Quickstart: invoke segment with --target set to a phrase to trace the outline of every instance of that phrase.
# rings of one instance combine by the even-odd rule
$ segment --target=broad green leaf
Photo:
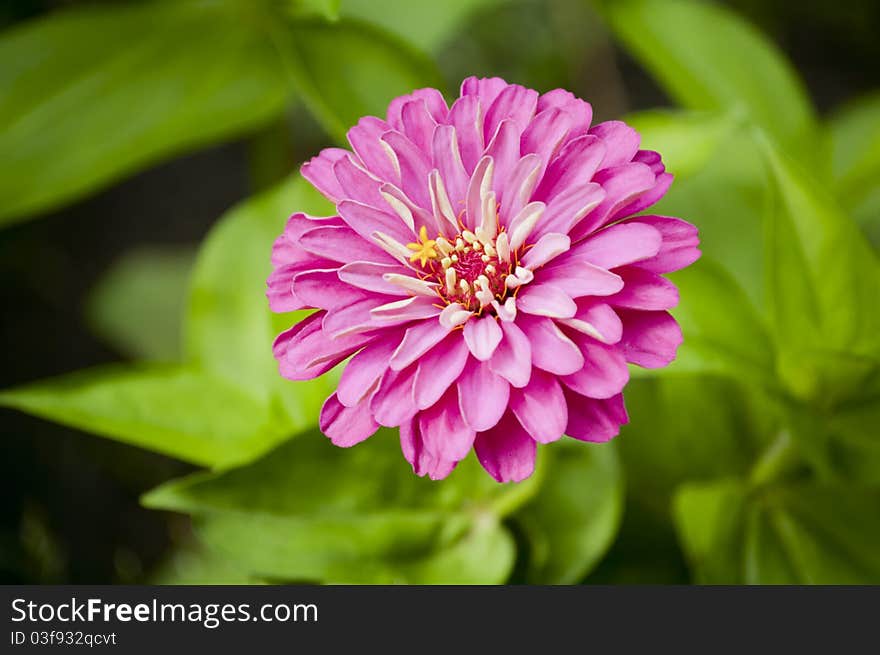
[[[673,510],[680,538],[694,575],[696,584],[733,584],[741,575],[740,545],[742,541],[742,527],[746,498],[746,489],[738,480],[731,479],[708,483],[698,484],[694,483],[683,486],[675,496]]]
[[[880,313],[876,301],[880,296],[880,260],[853,221],[848,218],[818,184],[765,140],[761,140],[774,186],[775,201],[768,215],[766,246],[767,296],[770,303],[771,322],[780,351],[779,373],[795,394],[801,397],[825,396],[833,388],[838,396],[844,397],[857,389],[880,366]]]
[[[229,383],[194,370],[173,366],[111,366],[76,373],[0,392],[0,406],[10,407],[47,419],[194,463],[214,467],[225,467],[251,459],[270,448],[288,435],[286,430],[280,429],[268,406]]]
[[[535,478],[518,485],[499,485],[482,470],[474,458],[466,458],[444,482],[439,483],[415,476],[402,454],[396,430],[383,429],[366,441],[351,448],[338,448],[317,431],[306,432],[282,444],[272,452],[247,466],[220,473],[198,473],[163,485],[145,495],[144,503],[149,506],[178,511],[197,512],[250,512],[282,516],[352,516],[392,508],[399,510],[455,512],[466,506],[473,512],[495,512],[495,507],[503,505],[506,498],[513,496],[524,502],[537,486]]]
[[[117,260],[103,276],[87,298],[86,318],[93,332],[120,351],[134,358],[171,361],[180,359],[181,327],[190,271],[195,256],[190,248],[172,247],[144,247],[130,251]]]
[[[148,583],[156,585],[234,585],[255,584],[260,581],[244,571],[233,562],[196,545],[188,544],[172,552],[149,576]]]
[[[271,271],[270,256],[272,243],[282,233],[287,217],[298,210],[317,215],[327,215],[333,211],[333,207],[297,175],[277,187],[239,205],[223,216],[208,236],[199,252],[193,273],[185,329],[186,350],[190,359],[209,372],[241,387],[267,403],[278,397],[290,416],[291,424],[301,430],[315,424],[322,400],[333,391],[327,379],[296,383],[283,380],[278,373],[271,346],[276,335],[303,317],[302,312],[281,316],[271,314],[265,295],[266,279]]]
[[[675,180],[666,196],[651,209],[652,213],[678,216],[696,225],[700,232],[700,247],[704,254],[704,259],[710,259],[724,268],[744,291],[753,305],[758,308],[764,307],[764,281],[762,251],[764,218],[767,209],[768,185],[760,151],[752,140],[736,130],[722,138],[716,154],[691,176]]]
[[[288,70],[307,106],[332,136],[344,143],[346,131],[365,115],[385,116],[388,105],[393,98],[426,86],[442,87],[441,80],[432,62],[419,51],[402,41],[372,26],[355,22],[341,21],[334,24],[299,22],[285,28],[280,27],[273,30],[274,40],[286,60]]]
[[[804,483],[749,491],[736,481],[720,481],[715,483],[683,486],[676,498],[676,520],[680,536],[697,581],[710,584],[876,584],[880,578],[880,552],[876,547],[880,532],[880,494],[877,490],[853,485],[823,485]]]
[[[718,373],[736,378],[759,382],[768,386],[772,385],[774,366],[774,348],[762,319],[757,313],[743,291],[732,277],[710,259],[703,257],[699,262],[671,276],[680,290],[681,304],[672,312],[682,327],[684,340],[674,363],[668,368],[669,373],[680,372]]]
[[[746,476],[756,456],[778,428],[778,418],[762,394],[729,379],[704,375],[672,375],[668,377],[633,380],[627,387],[625,397],[631,422],[623,427],[618,442],[627,477],[627,496],[658,515],[666,516],[673,491],[683,482],[712,480],[721,477]]]
[[[415,476],[401,454],[397,434],[385,429],[367,441],[351,449],[338,449],[316,431],[302,434],[250,465],[220,474],[198,474],[165,484],[143,497],[146,506],[193,513],[197,518],[201,536],[207,546],[231,558],[258,576],[289,580],[318,580],[334,582],[463,581],[502,582],[512,565],[510,538],[497,523],[537,491],[536,479],[517,485],[497,485],[471,457],[465,461],[441,484]]]
[[[320,17],[331,20],[335,20],[339,18],[341,0],[285,0],[285,6],[289,15],[295,18],[303,18]]]
[[[436,52],[470,16],[481,10],[501,4],[508,0],[446,0],[442,2],[413,2],[409,0],[341,0],[341,15],[356,18],[381,26],[417,47],[429,52]]]
[[[624,120],[641,134],[641,148],[659,151],[662,155],[666,168],[676,176],[676,183],[697,173],[717,154],[722,141],[735,127],[736,121],[732,115],[704,112],[685,112],[669,110],[648,110],[629,115]]]
[[[848,209],[857,209],[873,193],[880,189],[880,93],[876,93],[847,105],[830,120],[828,133],[830,144],[832,172],[835,178],[837,195],[841,203]]]
[[[690,109],[726,112],[739,109],[788,147],[803,147],[801,139],[815,130],[816,116],[804,89],[794,70],[772,42],[731,11],[713,3],[696,0],[612,0],[601,3],[614,32],[627,48],[677,102]]]
[[[543,484],[535,497],[515,515],[515,520],[521,524],[530,541],[531,550],[527,581],[533,584],[572,584],[581,580],[596,564],[613,541],[621,518],[623,502],[623,479],[615,448],[612,444],[595,445],[566,441],[547,449]]]
[[[263,33],[252,7],[244,3],[180,1],[95,6],[66,10],[21,25],[0,36],[0,153],[0,224],[29,216],[72,200],[161,159],[249,131],[282,111],[291,94],[276,52]]]
[[[873,385],[868,385],[863,396],[836,408],[832,415],[827,418],[826,428],[831,438],[828,444],[829,456],[835,468],[843,479],[862,482],[868,484],[880,484],[880,389],[876,378]]]

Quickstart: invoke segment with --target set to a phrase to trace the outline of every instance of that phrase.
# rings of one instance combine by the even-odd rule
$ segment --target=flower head
[[[499,79],[468,78],[450,109],[439,91],[425,88],[391,102],[386,119],[365,117],[347,133],[353,151],[328,148],[302,167],[302,174],[336,206],[336,215],[323,218],[294,213],[273,249],[274,271],[268,279],[270,307],[279,313],[308,307],[318,310],[277,337],[273,348],[283,376],[297,381],[317,377],[348,358],[337,390],[323,405],[320,428],[338,446],[351,446],[372,436],[380,426],[399,427],[403,453],[417,474],[443,479],[473,448],[485,469],[498,481],[519,481],[532,474],[537,446],[567,436],[586,441],[608,441],[628,419],[621,394],[629,376],[627,362],[650,368],[668,365],[683,337],[669,310],[679,301],[675,286],[659,275],[689,265],[700,256],[696,228],[676,218],[639,214],[663,196],[671,182],[658,153],[639,149],[640,135],[621,121],[592,124],[591,105],[560,89],[543,94]]]

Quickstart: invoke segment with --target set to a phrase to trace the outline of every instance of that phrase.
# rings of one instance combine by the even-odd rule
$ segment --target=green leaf
[[[344,143],[346,131],[365,115],[385,116],[388,105],[392,99],[421,87],[430,86],[442,88],[442,82],[434,65],[425,55],[406,43],[370,25],[346,21],[331,24],[321,23],[295,23],[288,28],[274,30],[274,41],[286,59],[287,68],[307,106],[332,136]]]
[[[257,584],[259,580],[244,572],[231,561],[192,544],[187,544],[172,552],[149,577],[148,584],[159,585],[234,585]]]
[[[793,484],[775,488],[750,491],[737,481],[720,481],[708,484],[683,486],[676,498],[675,513],[680,536],[697,581],[709,584],[876,584],[880,578],[880,553],[876,546],[880,537],[880,491],[852,485]]]
[[[116,261],[99,281],[88,297],[86,305],[86,318],[93,332],[121,352],[135,358],[170,361],[180,359],[181,328],[189,275],[195,255],[190,248],[172,247],[142,247],[128,252]]]
[[[343,16],[357,18],[381,26],[417,47],[429,52],[436,52],[457,30],[471,16],[481,10],[501,4],[507,0],[446,0],[442,2],[424,2],[418,3],[407,0],[342,0],[341,12]]]
[[[618,442],[627,477],[627,496],[655,514],[666,518],[673,491],[684,482],[748,475],[755,458],[778,429],[779,420],[765,396],[748,385],[742,385],[732,380],[708,375],[672,375],[663,378],[633,380],[627,387],[625,396],[630,422],[623,427]]]
[[[332,21],[338,19],[340,10],[341,0],[286,0],[286,8],[289,15],[295,18],[302,18],[321,17]]]
[[[723,140],[738,123],[732,115],[703,112],[686,112],[670,110],[648,110],[626,116],[626,122],[641,134],[641,147],[662,153],[667,170],[675,174],[677,183],[696,174],[715,156]]]
[[[0,37],[0,122],[4,127],[0,134],[0,224],[24,218],[70,201],[159,160],[251,130],[282,111],[290,95],[279,60],[247,3],[207,3],[188,0],[79,8],[56,13],[9,30]]]
[[[867,200],[870,194],[880,189],[880,93],[875,93],[849,104],[831,118],[828,127],[828,135],[830,143],[832,173],[835,179],[837,196],[847,209],[856,209]]]
[[[774,347],[763,321],[735,280],[718,265],[704,256],[699,262],[671,276],[680,290],[681,303],[673,312],[682,327],[684,341],[676,359],[665,374],[680,372],[716,373],[758,382],[769,387],[773,384],[774,362]]]
[[[715,4],[692,0],[613,0],[601,4],[614,32],[628,50],[655,78],[674,99],[688,109],[727,112],[733,109],[740,110],[788,147],[805,147],[801,139],[815,130],[815,114],[804,89],[794,70],[772,42],[731,11]]]
[[[322,216],[333,212],[332,206],[298,175],[276,187],[237,206],[224,215],[212,230],[201,248],[193,271],[185,329],[186,350],[189,358],[201,368],[238,386],[269,404],[278,400],[288,412],[290,425],[300,430],[315,424],[321,403],[332,391],[332,381],[327,377],[315,381],[294,383],[280,378],[270,345],[276,335],[303,317],[303,311],[281,316],[271,314],[265,295],[266,279],[271,271],[270,256],[272,243],[283,231],[286,218],[297,210]]]
[[[801,398],[825,396],[827,404],[839,399],[826,396],[832,391],[841,398],[858,391],[863,381],[880,366],[880,309],[875,302],[880,295],[880,261],[854,222],[848,218],[814,180],[765,140],[760,140],[768,164],[776,199],[767,219],[766,256],[767,285],[771,322],[780,351],[779,373],[792,391]]]
[[[744,486],[738,480],[724,480],[705,484],[689,484],[682,487],[675,497],[673,511],[680,538],[694,575],[696,584],[733,584],[740,577],[740,544],[742,540],[742,525],[746,494]]]
[[[473,457],[464,460],[448,479],[439,483],[416,477],[400,453],[399,440],[392,431],[383,430],[369,440],[351,449],[339,449],[317,432],[309,432],[292,439],[253,464],[221,474],[199,474],[165,484],[143,497],[146,506],[193,513],[198,519],[202,539],[210,547],[261,577],[289,580],[318,580],[336,582],[429,582],[453,580],[490,583],[504,580],[512,565],[511,540],[498,521],[537,491],[534,479],[518,485],[499,485],[483,472]]]
[[[666,196],[651,209],[652,213],[678,216],[696,225],[699,229],[703,259],[710,259],[725,269],[742,289],[755,307],[764,307],[764,266],[761,246],[764,236],[764,219],[767,209],[768,184],[761,154],[754,142],[738,130],[722,138],[717,154],[691,176],[675,180]]]
[[[80,372],[0,392],[0,405],[16,409],[60,423],[201,465],[223,467],[246,461],[267,450],[287,436],[266,405],[231,384],[196,371],[176,366],[146,366],[134,367],[111,366]]]
[[[578,582],[594,567],[613,541],[621,519],[623,500],[622,474],[615,449],[611,444],[594,445],[565,441],[547,449],[549,461],[545,463],[544,482],[536,496],[514,516],[522,526],[531,541],[531,552],[527,580],[530,584],[572,584]]]

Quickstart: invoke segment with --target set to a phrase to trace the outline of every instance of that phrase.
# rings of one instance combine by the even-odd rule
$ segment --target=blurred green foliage
[[[628,116],[648,148],[659,150],[678,179],[657,209],[699,225],[705,256],[698,264],[673,276],[683,301],[675,313],[686,336],[677,361],[665,371],[638,372],[625,393],[632,423],[608,445],[559,443],[541,449],[537,474],[520,485],[496,486],[471,457],[441,484],[414,477],[388,430],[351,450],[336,449],[314,430],[318,410],[335,379],[292,384],[278,377],[269,346],[274,335],[298,316],[272,316],[263,297],[270,245],[293,209],[327,214],[329,207],[302,179],[290,178],[230,210],[215,226],[195,257],[148,252],[122,259],[97,289],[88,311],[95,330],[135,359],[166,360],[101,368],[0,392],[0,404],[204,466],[206,471],[166,483],[144,496],[145,506],[190,514],[198,541],[175,554],[155,577],[162,582],[290,581],[464,583],[531,582],[880,583],[880,306],[880,103],[876,95],[849,104],[824,122],[813,108],[792,65],[759,31],[722,6],[695,0],[598,0],[571,10],[598,49],[613,37],[680,107]],[[474,16],[501,15],[505,0],[457,0],[447,3],[345,0],[188,0],[74,8],[12,28],[0,37],[0,149],[0,220],[7,223],[35,216],[165,158],[274,124],[295,106],[305,106],[331,140],[343,141],[345,129],[364,114],[382,114],[390,98],[422,85],[445,87],[436,60]],[[571,41],[559,47],[576,58],[592,47]],[[189,279],[184,310],[174,307]],[[182,319],[182,351],[173,321]]]

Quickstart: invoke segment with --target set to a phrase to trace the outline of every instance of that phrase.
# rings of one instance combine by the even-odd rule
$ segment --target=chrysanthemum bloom
[[[399,427],[403,453],[417,474],[443,479],[473,447],[484,468],[498,481],[521,481],[533,472],[537,445],[567,436],[594,443],[610,440],[628,420],[621,393],[629,377],[627,362],[650,368],[668,365],[683,337],[668,310],[678,303],[677,288],[659,274],[680,269],[699,258],[697,229],[676,218],[638,214],[663,196],[671,182],[658,153],[639,149],[639,134],[617,120],[591,126],[592,106],[560,88],[545,94],[499,80],[469,78],[451,108],[436,89],[423,89],[392,101],[385,120],[367,116],[347,133],[352,150],[328,148],[302,167],[302,174],[337,207],[335,217],[314,217],[296,212],[274,245],[268,295],[272,310],[318,309],[275,339],[274,350],[282,375],[295,381],[318,377],[350,356],[338,387],[321,409],[320,428],[336,445],[348,447],[367,439],[381,426]]]

